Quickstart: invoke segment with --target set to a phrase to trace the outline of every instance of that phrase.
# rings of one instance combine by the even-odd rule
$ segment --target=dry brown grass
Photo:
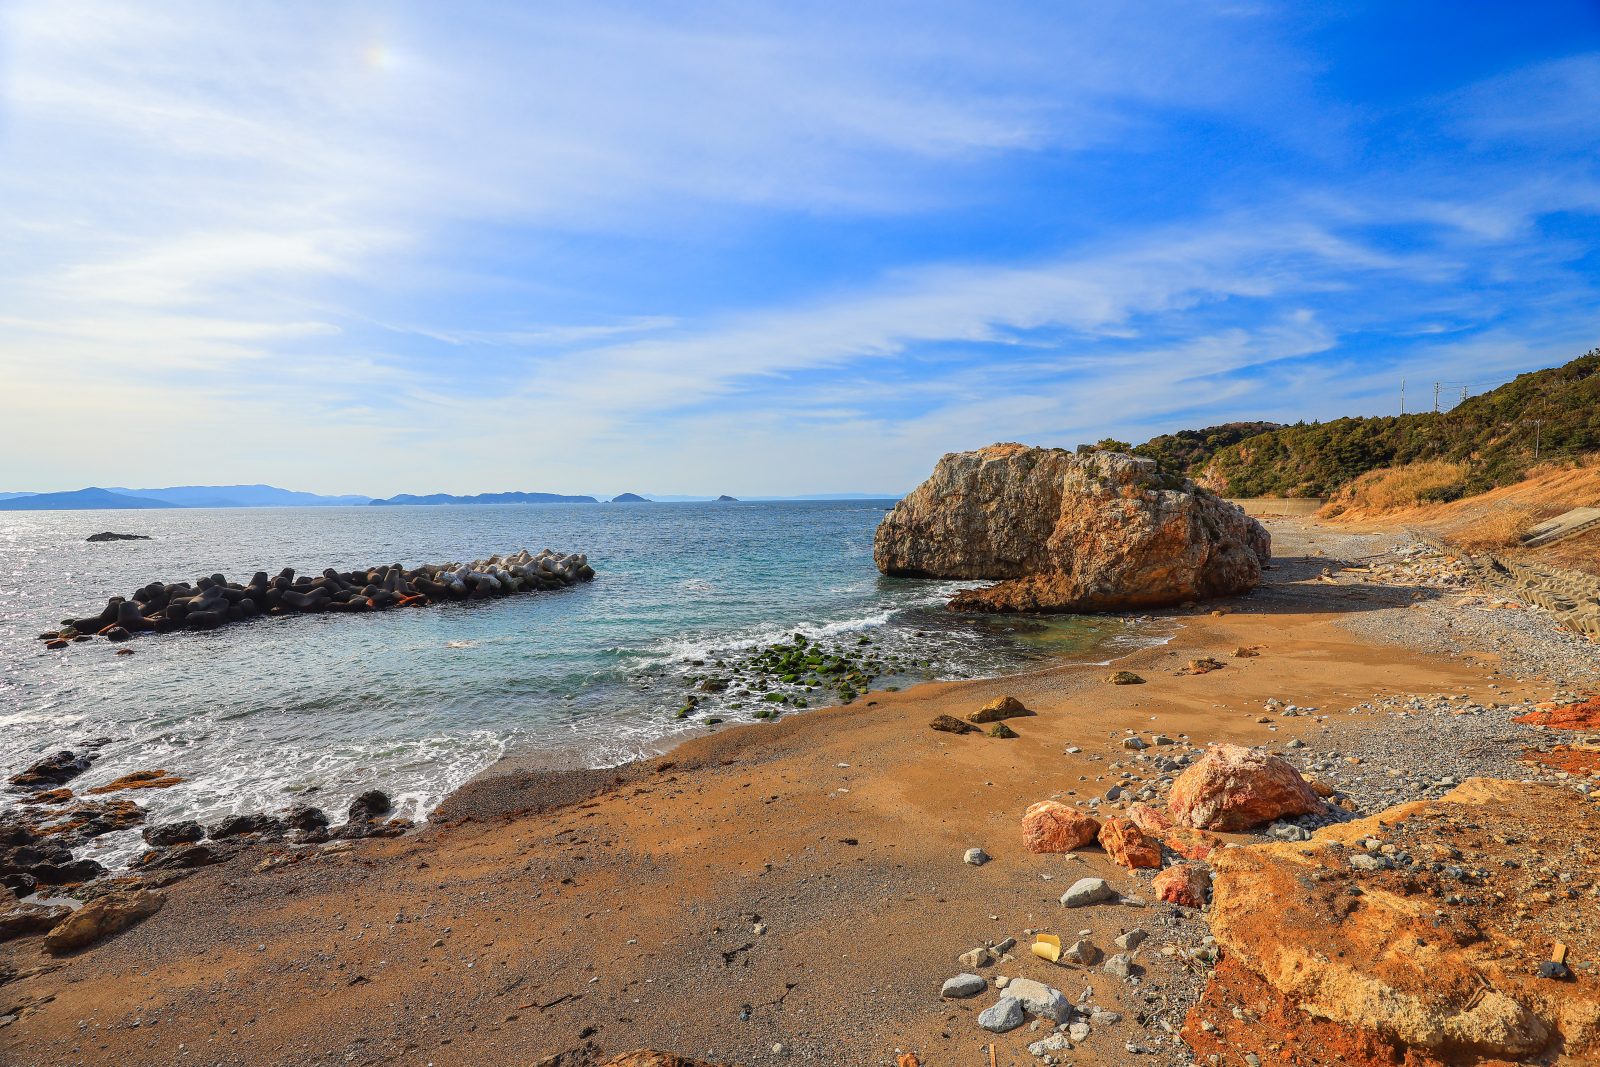
[[[1389,511],[1447,499],[1446,493],[1463,483],[1466,471],[1463,464],[1440,461],[1426,461],[1395,468],[1384,468],[1361,475],[1338,493],[1319,513],[1324,517],[1330,517],[1354,510],[1371,513]]]
[[[1517,546],[1535,521],[1534,513],[1529,509],[1513,505],[1505,505],[1494,509],[1449,535],[1449,542],[1469,551],[1493,551]]]

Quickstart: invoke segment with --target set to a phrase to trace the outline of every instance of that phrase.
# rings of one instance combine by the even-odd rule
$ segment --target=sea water
[[[1150,639],[1122,618],[966,616],[942,606],[963,583],[887,578],[871,562],[872,535],[890,501],[163,510],[159,511],[0,513],[0,775],[8,776],[48,752],[106,737],[94,768],[72,784],[83,789],[132,770],[161,768],[187,779],[175,788],[132,793],[157,822],[317,803],[336,817],[361,789],[384,788],[404,814],[421,819],[446,794],[514,746],[568,765],[607,766],[664,749],[677,737],[705,733],[707,712],[733,723],[751,719],[761,707],[704,694],[693,717],[676,717],[699,665],[719,657],[725,661],[796,633],[827,640],[867,637],[878,654],[918,664],[875,685],[1008,673],[1057,657],[1103,661]],[[598,578],[568,590],[360,615],[334,614],[259,619],[210,631],[141,636],[119,646],[99,639],[48,652],[36,636],[157,579],[170,582],[221,572],[234,582],[289,566],[308,573],[380,564],[464,561],[524,548],[587,552]],[[101,529],[146,534],[148,541],[87,543]],[[99,853],[138,847],[118,834]]]

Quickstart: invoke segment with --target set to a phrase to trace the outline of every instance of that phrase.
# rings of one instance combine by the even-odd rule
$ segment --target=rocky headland
[[[999,443],[973,452],[945,454],[931,476],[885,515],[874,540],[874,561],[885,574],[909,577],[998,580],[997,586],[960,593],[950,607],[970,611],[1075,612],[1140,610],[1239,594],[1254,588],[1271,553],[1271,539],[1265,528],[1236,506],[1182,478],[1163,474],[1153,461],[1103,450],[1081,455],[1058,449]]]

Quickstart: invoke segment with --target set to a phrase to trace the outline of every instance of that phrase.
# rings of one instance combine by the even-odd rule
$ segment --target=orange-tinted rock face
[[[1025,846],[1028,851],[1036,853],[1057,853],[1073,851],[1095,841],[1100,829],[1099,821],[1059,802],[1047,800],[1032,804],[1023,816],[1023,833]]]
[[[1310,842],[1269,844],[1220,851],[1213,858],[1216,874],[1209,922],[1224,959],[1184,1032],[1202,1059],[1213,1053],[1234,1064],[1249,1050],[1267,1067],[1314,1064],[1422,1066],[1600,1062],[1600,977],[1582,965],[1600,959],[1600,914],[1594,893],[1600,877],[1600,810],[1573,790],[1475,778],[1440,799],[1403,805],[1377,816],[1319,830]],[[1576,980],[1562,982],[1536,976],[1558,942],[1565,946]]]
[[[1203,861],[1224,844],[1221,838],[1207,832],[1184,827],[1174,827],[1161,836],[1162,844],[1177,855],[1188,860]]]
[[[1173,827],[1171,819],[1165,811],[1140,802],[1130,806],[1128,816],[1139,828],[1149,834],[1160,836]]]
[[[1159,899],[1165,902],[1195,908],[1204,907],[1211,884],[1211,874],[1207,868],[1197,863],[1185,863],[1172,866],[1156,875],[1151,886]]]
[[[1566,705],[1551,704],[1541,705],[1532,712],[1513,718],[1514,722],[1562,729],[1581,730],[1600,730],[1600,697],[1592,697],[1585,701]]]
[[[1168,810],[1175,824],[1203,829],[1239,831],[1277,819],[1322,811],[1323,802],[1293,766],[1279,757],[1235,744],[1212,745],[1201,759],[1182,773],[1174,783],[1169,798]]]
[[[990,611],[1088,611],[1152,607],[1244,592],[1256,586],[1271,550],[1267,530],[1236,507],[1184,480],[1164,477],[1151,461],[1108,451],[1081,456],[1062,450],[1007,444],[942,457],[930,478],[899,503],[880,523],[873,556],[880,570],[892,575],[1002,580],[998,586],[958,594],[951,608]]]
[[[1130,869],[1157,868],[1161,867],[1161,853],[1159,844],[1143,832],[1130,818],[1114,817],[1103,823],[1098,833],[1099,843],[1114,861]]]

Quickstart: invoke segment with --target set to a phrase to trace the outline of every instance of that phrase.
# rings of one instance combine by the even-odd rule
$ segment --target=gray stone
[[[1064,1034],[1056,1033],[1028,1045],[1028,1053],[1036,1058],[1043,1057],[1052,1053],[1070,1051],[1073,1046]]]
[[[1077,1042],[1081,1042],[1087,1040],[1090,1036],[1092,1031],[1089,1023],[1081,1021],[1076,1021],[1071,1024],[1068,1032],[1072,1041]]]
[[[1007,994],[1001,997],[995,1004],[981,1012],[978,1017],[978,1025],[986,1030],[996,1033],[1004,1033],[1022,1026],[1025,1020],[1024,1011],[1020,1002]]]
[[[1125,953],[1118,953],[1108,958],[1102,968],[1104,973],[1123,980],[1136,974],[1137,967],[1131,956]]]
[[[963,973],[946,980],[941,987],[941,997],[964,998],[975,996],[987,989],[987,982],[983,977],[969,973]]]
[[[1117,893],[1103,878],[1085,877],[1076,882],[1060,897],[1060,901],[1065,907],[1073,908],[1100,903],[1116,899]]]
[[[1130,952],[1136,949],[1148,938],[1148,934],[1144,929],[1136,927],[1120,935],[1115,939],[1115,943],[1119,949]]]
[[[1005,995],[1018,1001],[1027,1013],[1055,1023],[1066,1022],[1072,1015],[1071,1005],[1064,993],[1059,990],[1032,979],[1016,978],[1008,984]]]
[[[963,860],[967,864],[975,866],[981,866],[990,861],[991,857],[981,848],[975,847],[969,849],[964,853]]]

